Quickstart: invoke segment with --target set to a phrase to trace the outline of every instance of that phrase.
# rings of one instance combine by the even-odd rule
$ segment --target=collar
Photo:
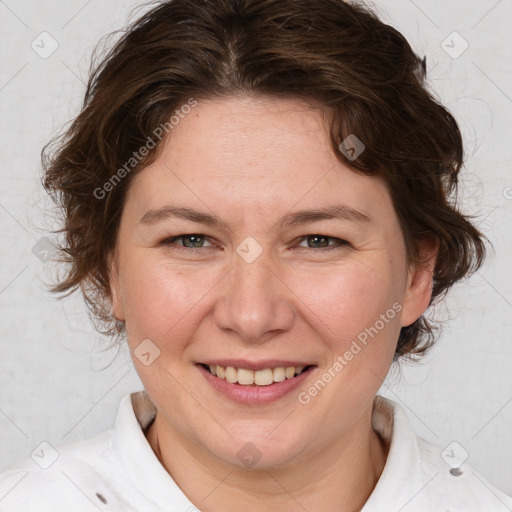
[[[166,510],[170,504],[177,510],[192,510],[193,506],[157,458],[145,436],[144,432],[156,415],[156,408],[145,390],[125,395],[121,401],[118,414],[115,421],[115,442],[129,480],[135,484],[143,495],[151,499],[157,507]],[[389,447],[388,454],[384,469],[374,489],[361,512],[382,512],[382,506],[393,505],[393,510],[405,506],[425,485],[422,469],[420,451],[417,438],[412,429],[404,410],[395,402],[377,395],[373,402],[372,425],[375,431],[385,440]]]
[[[169,510],[170,505],[177,510],[194,510],[193,506],[157,458],[145,436],[144,431],[156,415],[156,408],[145,391],[140,391],[123,396],[115,422],[114,441],[129,481],[138,488],[141,494],[154,503],[156,510]]]
[[[374,489],[363,508],[360,512],[382,512],[384,506],[392,506],[392,510],[400,510],[408,504],[423,488],[425,484],[423,474],[421,459],[421,454],[417,438],[411,427],[410,423],[403,408],[397,403],[381,396],[375,396],[372,415],[372,427],[386,442],[389,447],[387,459],[382,473]]]

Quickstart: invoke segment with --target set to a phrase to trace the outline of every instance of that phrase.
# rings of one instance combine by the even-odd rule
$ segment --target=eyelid
[[[157,245],[162,246],[169,245],[174,242],[178,239],[182,239],[189,236],[198,236],[203,238],[204,240],[209,242],[213,247],[214,245],[209,237],[201,233],[184,233],[184,234],[173,236],[167,237],[160,241]],[[187,247],[183,245],[178,245],[177,243],[177,247],[184,249],[188,249],[192,250],[205,248],[204,247],[194,248]]]
[[[349,242],[343,239],[327,235],[324,235],[320,233],[313,233],[315,234],[311,234],[300,237],[297,239],[301,242],[305,240],[310,237],[314,237],[325,238],[329,240],[337,242],[340,245],[349,245]],[[335,244],[331,244],[324,248],[331,247],[336,247],[336,242]],[[315,249],[311,247],[307,247],[305,248],[313,249]]]
[[[324,247],[307,247],[299,246],[298,249],[307,249],[312,250],[315,252],[325,252],[329,250],[345,246],[351,246],[350,242],[340,238],[319,233],[312,233],[310,234],[304,235],[295,239],[299,244],[307,240],[308,238],[313,237],[325,238],[335,242]],[[205,242],[210,243],[210,246],[202,247],[188,247],[178,244],[175,245],[178,249],[182,249],[190,251],[195,251],[200,249],[204,249],[208,247],[216,247],[211,238],[202,233],[182,233],[184,234],[167,237],[158,243],[159,246],[174,245],[176,240],[181,239],[185,237],[196,236],[203,238]]]
[[[307,251],[314,254],[316,253],[320,254],[329,252],[333,250],[353,247],[351,243],[344,239],[332,236],[325,235],[318,233],[315,233],[307,235],[298,238],[300,244],[305,240],[310,237],[316,237],[325,238],[329,240],[335,242],[323,247],[319,247],[295,246],[290,249],[294,250],[303,251]]]

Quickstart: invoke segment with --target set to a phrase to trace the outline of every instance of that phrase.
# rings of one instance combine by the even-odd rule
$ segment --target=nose
[[[263,252],[256,260],[249,263],[235,253],[233,260],[233,267],[224,280],[224,284],[220,291],[221,295],[216,304],[214,316],[215,324],[219,329],[237,334],[246,343],[263,343],[274,337],[280,332],[285,332],[292,327],[294,319],[293,294],[279,275],[278,263],[274,261]]]

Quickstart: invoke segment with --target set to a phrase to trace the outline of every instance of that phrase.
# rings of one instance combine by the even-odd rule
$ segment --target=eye
[[[331,250],[337,246],[345,246],[350,245],[348,242],[342,239],[327,236],[319,234],[314,234],[312,235],[308,235],[301,238],[301,241],[305,241],[309,244],[307,248],[327,248],[327,250]],[[336,242],[333,244],[329,244],[329,240]],[[311,242],[311,245],[308,243]]]
[[[158,245],[163,246],[174,246],[173,248],[186,250],[189,249],[200,249],[208,247],[213,247],[213,245],[206,236],[202,234],[195,233],[193,234],[186,234],[167,238],[161,241]],[[319,234],[314,234],[305,236],[299,239],[301,243],[307,242],[307,247],[299,245],[299,247],[310,249],[318,249],[331,250],[338,247],[351,245],[346,240]],[[335,243],[329,243],[329,241],[333,241]],[[205,245],[206,243],[210,245]]]
[[[183,249],[194,249],[206,247],[203,245],[206,241],[212,246],[204,234],[185,234],[179,236],[167,238],[161,241],[158,245],[165,246],[174,245],[178,248]],[[176,244],[176,240],[181,240],[183,244]]]

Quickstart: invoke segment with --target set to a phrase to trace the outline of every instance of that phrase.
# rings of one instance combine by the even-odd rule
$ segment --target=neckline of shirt
[[[165,511],[171,502],[174,509],[186,509],[193,506],[170,475],[162,465],[153,451],[144,433],[156,416],[156,409],[146,392],[143,390],[125,395],[121,401],[115,422],[114,435],[114,443],[121,459],[128,478],[138,489],[140,493],[161,509]],[[421,469],[421,455],[416,436],[412,430],[409,420],[401,406],[395,402],[377,395],[373,402],[372,427],[385,441],[389,448],[384,468],[376,485],[361,512],[381,512],[383,506],[405,506],[425,485]]]

